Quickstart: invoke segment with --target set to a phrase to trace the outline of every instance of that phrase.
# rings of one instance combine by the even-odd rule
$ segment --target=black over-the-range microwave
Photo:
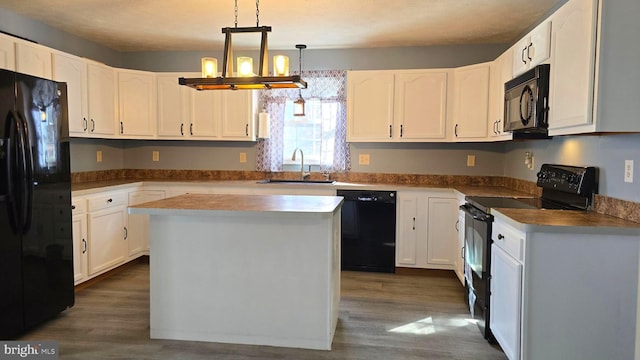
[[[548,118],[549,80],[550,64],[542,64],[535,67],[505,83],[504,112],[504,131],[511,131],[515,135],[547,136],[548,129]]]

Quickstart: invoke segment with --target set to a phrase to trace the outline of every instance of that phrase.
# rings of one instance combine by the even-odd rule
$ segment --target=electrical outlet
[[[359,154],[358,161],[360,166],[361,165],[369,165],[370,163],[370,155],[368,154]]]
[[[475,155],[467,155],[467,166],[470,167],[474,167],[475,165]]]
[[[625,166],[624,164],[625,169],[624,176],[624,182],[629,183],[633,183],[633,165],[634,161],[632,160],[625,160]]]
[[[159,161],[159,151],[152,151],[152,161],[157,162]]]
[[[102,162],[103,158],[101,149],[100,151],[99,149],[96,153],[96,160],[98,163]]]
[[[239,159],[240,163],[246,163],[247,161],[246,152],[240,152],[239,155]]]

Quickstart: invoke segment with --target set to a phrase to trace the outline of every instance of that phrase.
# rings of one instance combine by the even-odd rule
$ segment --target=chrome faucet
[[[296,160],[296,153],[299,151],[301,155],[301,180],[304,180],[310,177],[310,172],[304,172],[304,154],[301,148],[295,148],[291,160],[294,161]]]

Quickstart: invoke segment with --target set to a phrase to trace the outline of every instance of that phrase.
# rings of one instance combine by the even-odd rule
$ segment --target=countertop
[[[527,232],[555,232],[588,233],[640,235],[640,224],[615,217],[588,211],[533,209],[494,208],[490,211],[496,218],[504,221],[516,229]]]
[[[240,195],[218,194],[188,194],[128,207],[131,214],[178,215],[231,212],[288,213],[332,213],[341,206],[344,198],[331,196],[281,195]]]

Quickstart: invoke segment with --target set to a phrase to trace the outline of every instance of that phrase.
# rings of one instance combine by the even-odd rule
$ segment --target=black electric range
[[[537,186],[542,188],[542,197],[501,197],[467,196],[466,201],[459,209],[465,213],[465,274],[467,293],[465,299],[484,337],[491,342],[496,342],[489,326],[490,309],[489,305],[491,244],[491,236],[493,219],[491,208],[551,209],[556,209],[584,211],[590,208],[594,195],[597,191],[597,169],[593,167],[580,167],[561,165],[543,164],[537,176]]]

